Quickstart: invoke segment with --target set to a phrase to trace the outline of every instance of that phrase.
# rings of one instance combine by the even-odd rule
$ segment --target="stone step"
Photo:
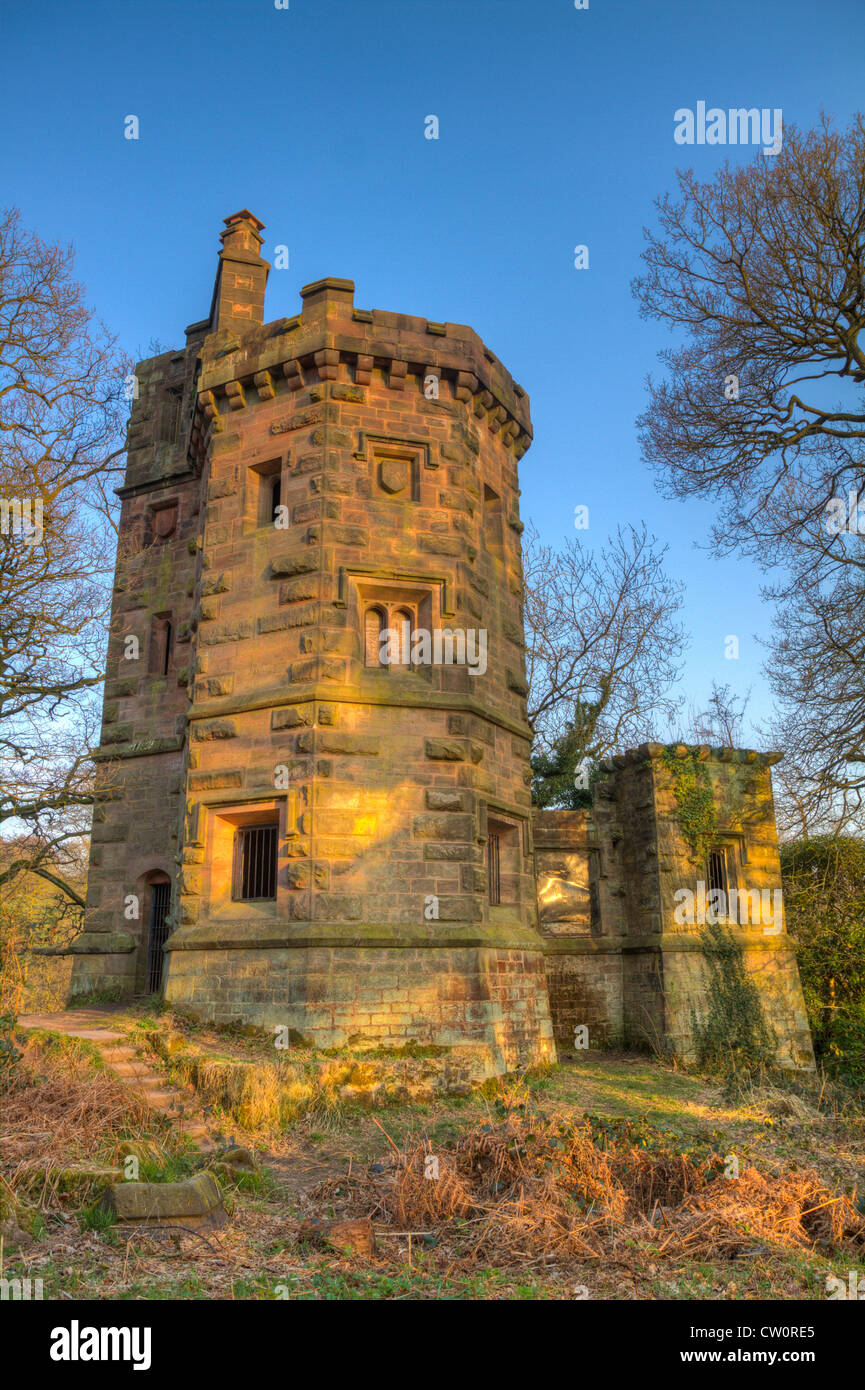
[[[146,1100],[147,1104],[152,1108],[164,1111],[176,1108],[177,1095],[173,1092],[165,1091],[151,1090],[142,1098]]]
[[[39,1015],[26,1015],[18,1018],[18,1026],[24,1029],[44,1029],[93,1042],[110,1072],[154,1110],[168,1115],[177,1128],[206,1152],[217,1151],[218,1145],[211,1137],[208,1125],[202,1117],[196,1098],[191,1090],[183,1091],[167,1087],[164,1077],[144,1059],[125,1033],[110,1026],[110,1015],[98,1009]]]

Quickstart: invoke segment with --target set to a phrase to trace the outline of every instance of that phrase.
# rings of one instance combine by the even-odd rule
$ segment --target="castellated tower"
[[[301,290],[302,314],[265,325],[261,222],[245,210],[227,219],[210,317],[187,330],[187,347],[140,363],[130,428],[88,898],[87,931],[77,946],[73,991],[118,987],[127,994],[163,989],[170,1004],[208,1020],[288,1027],[293,1038],[327,1048],[364,1040],[474,1048],[488,1072],[555,1057],[536,904],[531,825],[517,463],[532,439],[527,396],[469,327],[355,307],[351,281],[325,278]]]
[[[555,1048],[647,1045],[693,1060],[696,1022],[706,1013],[711,961],[702,929],[710,890],[776,1037],[779,1065],[810,1069],[814,1062],[793,945],[785,930],[770,771],[779,754],[647,744],[604,762],[589,811],[531,811],[517,464],[532,439],[527,397],[469,327],[354,307],[352,282],[326,278],[302,289],[302,314],[265,325],[261,223],[246,210],[226,219],[210,316],[188,328],[186,347],[139,364],[128,441],[84,932],[73,944],[72,992],[163,993],[172,1006],[206,1020],[287,1028],[290,1040],[326,1047],[417,1043],[449,1048],[464,1070],[481,1076],[556,1057]],[[698,800],[704,829],[695,837],[689,798]]]

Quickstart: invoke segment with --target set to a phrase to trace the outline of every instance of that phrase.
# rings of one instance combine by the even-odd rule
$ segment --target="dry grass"
[[[865,1220],[850,1197],[828,1190],[813,1171],[764,1174],[749,1166],[735,1179],[725,1179],[723,1156],[710,1151],[699,1162],[684,1154],[651,1151],[595,1134],[590,1121],[510,1119],[499,1125],[473,1127],[448,1154],[438,1154],[438,1179],[424,1176],[429,1141],[413,1140],[391,1156],[383,1176],[357,1184],[354,1207],[398,1229],[435,1232],[439,1240],[452,1240],[458,1262],[493,1263],[498,1267],[564,1258],[625,1257],[635,1247],[657,1256],[728,1259],[769,1246],[813,1251],[817,1249],[858,1252],[865,1246]]]
[[[306,1116],[318,1129],[328,1129],[329,1121],[354,1104],[370,1109],[415,1099],[429,1100],[446,1082],[443,1064],[428,1058],[353,1058],[325,1059],[311,1055],[301,1059],[282,1057],[245,1060],[218,1057],[186,1048],[162,1057],[172,1075],[193,1086],[205,1104],[215,1107],[250,1136],[265,1136],[284,1131],[294,1122]]]
[[[334,1095],[321,1086],[298,1065],[281,1061],[252,1063],[229,1061],[196,1056],[186,1057],[171,1059],[180,1075],[192,1084],[203,1101],[230,1116],[247,1133],[256,1134],[283,1129],[309,1110],[334,1104]]]
[[[238,1192],[232,1222],[208,1243],[189,1236],[179,1248],[150,1236],[92,1229],[77,1218],[91,1194],[40,1178],[76,1161],[116,1159],[121,1137],[144,1137],[140,1128],[160,1123],[87,1061],[86,1049],[36,1053],[29,1079],[14,1090],[0,1155],[7,1174],[28,1163],[15,1180],[30,1203],[43,1200],[44,1222],[19,1258],[20,1272],[46,1277],[46,1297],[271,1298],[277,1283],[296,1280],[298,1298],[573,1298],[575,1285],[591,1286],[593,1298],[823,1297],[823,1278],[865,1264],[865,1228],[850,1193],[861,1165],[858,1122],[848,1131],[816,1112],[806,1125],[800,1106],[781,1089],[750,1094],[754,1120],[720,1107],[716,1093],[658,1068],[603,1059],[535,1081],[499,1083],[454,1104],[361,1111],[339,1100],[341,1086],[380,1084],[376,1059],[277,1059],[256,1056],[245,1042],[234,1057],[197,1055],[198,1081],[215,1106],[224,1102],[266,1129],[294,1080],[305,1084],[298,1118],[265,1159],[274,1183],[264,1192]],[[372,1217],[379,1251],[373,1258],[313,1250],[293,1239],[304,1218]],[[333,1135],[306,1135],[307,1125],[326,1092],[335,1097],[332,1113],[340,1121]],[[813,1156],[815,1133],[834,1151],[848,1145],[850,1162],[838,1167]],[[726,1181],[722,1154],[741,1154],[741,1177]],[[757,1153],[749,1142],[766,1124],[766,1142]],[[761,1117],[772,1111],[791,1116],[775,1126]],[[438,1159],[438,1178],[426,1177],[428,1157]],[[820,1160],[822,1180],[806,1169]],[[174,1141],[160,1130],[160,1150]]]
[[[49,1076],[41,1073],[45,1063],[36,1045],[29,1045],[2,1098],[3,1128],[0,1138],[0,1169],[9,1188],[18,1196],[25,1196],[44,1209],[58,1196],[59,1175],[77,1161],[93,1159],[115,1139],[151,1131],[157,1121],[145,1103],[108,1072],[92,1066],[77,1049],[52,1052]]]

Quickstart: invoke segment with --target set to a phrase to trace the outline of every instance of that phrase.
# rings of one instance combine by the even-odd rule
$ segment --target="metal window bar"
[[[236,897],[243,901],[276,899],[278,825],[272,824],[245,827],[239,830],[237,846],[238,856],[238,877]]]
[[[164,962],[164,952],[163,948],[169,932],[166,920],[170,904],[171,887],[170,883],[156,883],[151,886],[151,902],[148,953],[148,993],[153,994],[161,991]]]
[[[727,895],[727,887],[726,858],[723,849],[709,851],[707,859],[707,888],[709,892],[719,890]]]
[[[499,905],[501,901],[500,839],[500,834],[490,831],[488,841],[489,905]]]

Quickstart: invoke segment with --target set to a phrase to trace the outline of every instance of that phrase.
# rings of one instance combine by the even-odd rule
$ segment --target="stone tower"
[[[118,987],[128,993],[163,987],[171,1004],[208,1020],[288,1027],[294,1037],[328,1048],[359,1038],[473,1048],[488,1072],[554,1057],[533,867],[517,463],[532,439],[527,396],[469,327],[355,307],[352,281],[325,278],[301,290],[302,313],[265,325],[261,222],[246,210],[226,219],[210,317],[188,328],[186,347],[139,364],[131,422],[103,725],[101,790],[94,824],[86,932],[77,947],[73,990]]]
[[[185,347],[138,364],[129,432],[84,933],[75,941],[72,992],[163,993],[176,1008],[214,1022],[243,1021],[327,1049],[361,1041],[396,1048],[412,1042],[451,1049],[478,1075],[554,1058],[584,1033],[590,1047],[647,1046],[692,1059],[710,976],[702,923],[708,890],[723,894],[723,919],[775,1033],[780,1064],[808,1069],[814,1061],[793,948],[784,927],[770,768],[776,753],[647,744],[604,763],[590,812],[531,811],[517,463],[532,439],[527,396],[469,327],[355,307],[351,281],[325,278],[302,289],[302,313],[265,325],[261,222],[246,210],[226,219],[210,315],[187,329]],[[691,805],[699,805],[703,831],[695,838]]]

